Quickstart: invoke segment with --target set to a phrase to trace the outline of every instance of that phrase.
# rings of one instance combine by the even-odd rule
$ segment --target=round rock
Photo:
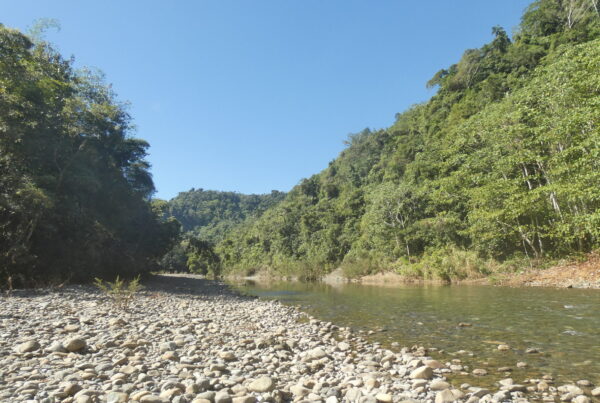
[[[83,339],[78,337],[74,337],[66,341],[63,345],[66,350],[70,352],[77,352],[83,350],[86,346],[86,341]]]
[[[263,376],[255,380],[250,383],[249,388],[251,391],[260,393],[269,392],[273,390],[275,386],[273,379],[267,376]]]
[[[23,353],[32,352],[40,349],[40,344],[36,341],[28,341],[18,345],[17,350],[19,353]]]

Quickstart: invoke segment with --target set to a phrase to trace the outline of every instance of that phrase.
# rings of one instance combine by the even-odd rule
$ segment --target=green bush
[[[475,252],[462,249],[455,246],[451,246],[439,249],[429,249],[418,263],[413,263],[415,273],[426,279],[438,279],[446,281],[459,280],[470,278],[480,278],[490,273],[490,265]]]
[[[140,276],[137,276],[128,282],[117,276],[114,282],[107,281],[105,282],[101,279],[95,277],[95,285],[103,292],[110,297],[115,307],[126,311],[133,300],[137,292],[141,291],[143,287],[140,283]]]

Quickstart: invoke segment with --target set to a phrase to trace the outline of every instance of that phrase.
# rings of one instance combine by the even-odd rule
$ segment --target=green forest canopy
[[[146,272],[157,267],[158,259],[171,248],[178,236],[179,224],[173,220],[161,220],[163,213],[149,201],[155,189],[145,158],[148,142],[131,136],[131,119],[125,107],[99,77],[87,71],[74,71],[72,61],[65,60],[48,44],[42,41],[33,41],[20,32],[0,26],[0,285],[27,285],[40,281],[87,280],[96,276],[113,277],[117,274],[128,276]]]
[[[483,275],[504,265],[508,267],[589,250],[599,246],[600,238],[600,18],[597,1],[537,0],[526,11],[512,40],[500,26],[492,28],[493,40],[481,48],[467,50],[459,62],[438,72],[427,84],[438,91],[428,102],[415,106],[397,116],[395,124],[386,129],[360,132],[349,137],[347,148],[325,170],[301,182],[280,203],[266,211],[258,220],[251,220],[232,230],[215,248],[225,270],[250,272],[262,268],[312,279],[341,265],[350,276],[375,270],[395,268],[406,274],[447,279]]]
[[[214,245],[243,222],[256,219],[265,211],[285,198],[285,193],[274,190],[270,194],[254,195],[247,195],[234,192],[227,192],[198,189],[192,189],[188,191],[179,193],[176,197],[165,203],[165,217],[173,217],[180,222],[185,233],[183,238],[161,261],[162,268],[169,271],[192,271],[206,274],[210,272],[217,274],[221,272],[220,258],[214,251]]]
[[[271,270],[313,279],[341,265],[350,276],[388,268],[416,276],[448,279],[484,275],[498,269],[589,251],[600,246],[600,16],[597,0],[535,0],[526,11],[512,39],[500,26],[492,29],[493,39],[481,48],[467,50],[457,63],[441,70],[426,84],[438,90],[431,99],[396,116],[396,122],[388,129],[362,131],[349,137],[346,149],[321,172],[302,181],[287,194],[249,195],[198,190],[183,193],[171,201],[152,200],[154,186],[146,158],[147,142],[132,136],[131,116],[101,78],[87,71],[77,71],[48,44],[0,25],[0,284],[56,280],[86,280],[95,276],[136,275],[159,267],[204,272]],[[172,216],[178,217],[188,234],[179,237],[180,225]]]

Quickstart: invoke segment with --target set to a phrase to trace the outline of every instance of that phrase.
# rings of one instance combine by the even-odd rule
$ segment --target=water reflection
[[[245,292],[267,298],[276,298],[286,303],[299,305],[316,317],[358,330],[386,329],[373,335],[372,339],[388,344],[395,342],[408,346],[417,344],[446,350],[445,359],[458,358],[474,367],[484,367],[493,372],[500,367],[511,367],[515,378],[533,377],[548,374],[559,377],[563,381],[575,381],[579,379],[588,379],[596,384],[600,384],[600,292],[596,290],[491,287],[485,286],[443,286],[439,285],[384,287],[350,284],[335,285],[294,283],[247,283],[239,286]],[[469,350],[475,357],[453,355],[460,350]],[[498,344],[509,344],[510,351],[498,351]],[[517,368],[517,362],[527,362],[527,368]],[[528,350],[541,352],[529,354]]]

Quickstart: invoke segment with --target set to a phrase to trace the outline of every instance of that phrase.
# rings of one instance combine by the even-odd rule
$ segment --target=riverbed
[[[596,290],[542,288],[517,288],[467,285],[439,286],[412,286],[408,285],[389,287],[348,284],[332,285],[291,282],[259,283],[247,282],[235,286],[245,293],[278,300],[299,307],[318,318],[351,328],[388,347],[396,343],[402,346],[418,345],[440,349],[434,356],[463,368],[454,372],[453,378],[458,381],[472,382],[474,369],[485,369],[487,375],[477,377],[479,384],[490,384],[509,376],[520,382],[531,378],[551,377],[558,382],[573,382],[587,380],[596,385],[600,384],[600,292]]]

